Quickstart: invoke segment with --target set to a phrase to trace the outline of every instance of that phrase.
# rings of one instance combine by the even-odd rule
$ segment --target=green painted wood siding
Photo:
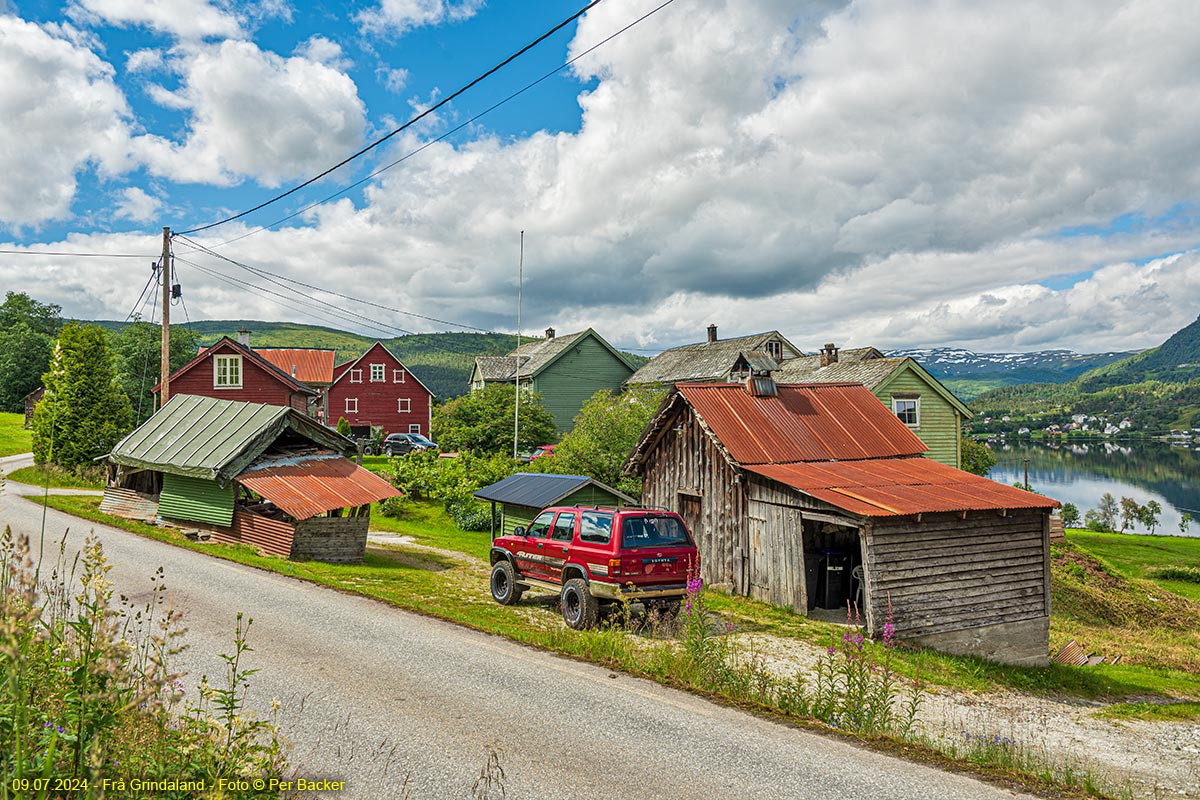
[[[231,483],[227,488],[220,487],[215,481],[164,473],[162,490],[159,501],[159,514],[163,517],[176,520],[202,522],[229,527],[232,522],[235,486]]]
[[[919,426],[912,429],[929,448],[926,457],[956,468],[960,467],[960,442],[961,416],[956,408],[948,402],[921,377],[910,369],[906,369],[875,392],[878,397],[888,408],[892,408],[893,394],[920,395]]]
[[[582,488],[555,504],[559,506],[591,506],[610,507],[622,505],[623,501],[614,494],[593,485],[589,485]],[[527,527],[542,510],[524,506],[501,504],[501,519],[498,528],[499,535],[512,535],[516,526]]]
[[[588,399],[601,389],[617,390],[633,371],[591,336],[586,336],[536,377],[533,388],[540,394],[543,405],[554,417],[557,432],[561,435],[573,427],[575,417]]]

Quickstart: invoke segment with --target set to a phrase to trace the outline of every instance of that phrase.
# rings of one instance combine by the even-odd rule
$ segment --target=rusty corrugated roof
[[[681,384],[676,387],[735,460],[742,465],[816,461],[889,458],[922,454],[929,448],[864,386],[853,384],[779,385],[777,396],[752,396],[742,384]]]
[[[262,457],[235,478],[237,482],[267,499],[299,521],[333,509],[358,506],[402,494],[385,480],[345,458],[330,452],[320,452],[312,454]]]
[[[746,466],[746,469],[797,489],[811,496],[854,514],[871,517],[896,516],[938,512],[1046,508],[1061,505],[1054,499],[1004,485],[925,458],[898,458],[860,461],[758,465]]]
[[[275,348],[253,348],[255,352],[280,370],[294,377],[300,382],[312,385],[330,385],[333,380],[335,354],[333,350],[325,349]]]

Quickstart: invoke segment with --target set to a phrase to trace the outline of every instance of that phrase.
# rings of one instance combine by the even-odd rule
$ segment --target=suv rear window
[[[584,542],[603,544],[608,544],[611,539],[613,520],[613,515],[609,513],[585,512],[581,515],[580,540]]]
[[[637,516],[624,518],[622,524],[622,548],[679,546],[691,545],[686,529],[676,517]]]

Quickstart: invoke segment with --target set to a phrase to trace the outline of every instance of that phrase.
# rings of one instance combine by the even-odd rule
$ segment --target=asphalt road
[[[93,526],[111,559],[117,591],[135,598],[147,596],[153,571],[162,564],[176,608],[184,610],[190,648],[175,665],[190,672],[186,684],[222,672],[217,653],[230,651],[235,612],[254,618],[247,666],[262,670],[252,678],[250,704],[264,713],[273,696],[284,702],[283,724],[302,776],[346,780],[347,787],[338,797],[397,798],[406,778],[413,798],[467,798],[490,745],[498,747],[508,798],[806,798],[930,798],[1007,798],[1013,793],[977,781],[881,755],[711,703],[696,697],[369,601],[154,542],[117,529],[95,526],[52,510],[48,513],[47,550],[69,529],[68,546],[76,549]],[[0,502],[0,521],[38,541],[41,507],[14,494],[22,489],[10,482]]]

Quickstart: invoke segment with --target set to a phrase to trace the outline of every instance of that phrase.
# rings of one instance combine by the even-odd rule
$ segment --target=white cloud
[[[66,217],[75,194],[77,172],[93,165],[103,175],[119,174],[130,166],[129,110],[123,95],[113,81],[113,69],[88,49],[53,35],[37,25],[12,16],[0,16],[0,75],[21,77],[0,81],[0,163],[0,224],[29,225]]]
[[[382,34],[392,33],[398,35],[415,28],[465,20],[475,15],[484,4],[484,0],[413,0],[381,0],[380,5],[359,12],[354,18],[364,32]]]
[[[165,61],[161,50],[153,48],[145,48],[126,53],[126,70],[131,73],[150,72],[161,70],[165,67]]]
[[[311,61],[323,64],[339,71],[345,72],[353,66],[353,62],[344,56],[342,47],[337,43],[323,36],[315,35],[302,43],[295,49],[295,55],[305,58]]]
[[[120,27],[144,27],[176,36],[182,39],[200,39],[210,37],[232,37],[242,34],[242,26],[236,16],[206,0],[75,0],[67,11],[71,16],[83,22],[103,22]]]
[[[182,75],[181,86],[173,92],[160,91],[154,95],[159,102],[191,111],[185,140],[177,143],[157,136],[147,141],[140,150],[153,172],[179,182],[234,184],[247,175],[268,186],[317,171],[338,161],[361,145],[366,112],[351,78],[334,68],[299,56],[283,58],[244,41],[226,41],[216,46],[199,48],[178,65]]]
[[[381,67],[376,72],[377,77],[387,90],[394,93],[400,93],[406,86],[410,77],[409,70],[402,68],[391,68]]]
[[[117,201],[116,219],[127,219],[134,222],[145,222],[155,218],[162,206],[162,201],[137,187],[127,187],[121,193],[121,199]]]

